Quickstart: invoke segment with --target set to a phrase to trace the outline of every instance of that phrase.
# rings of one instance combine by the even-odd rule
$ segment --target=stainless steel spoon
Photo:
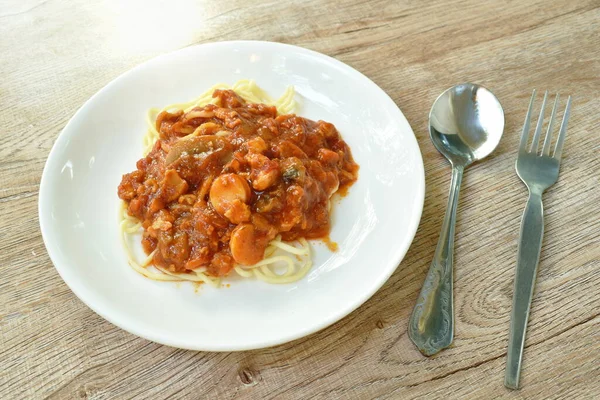
[[[489,90],[475,84],[465,83],[448,89],[436,99],[429,115],[429,128],[431,140],[438,151],[446,157],[452,166],[452,179],[447,208],[433,260],[411,317],[408,330],[410,338],[424,355],[430,356],[449,346],[453,342],[454,326],[453,297],[453,260],[456,213],[460,189],[464,168],[472,163],[489,155],[498,145],[504,129],[504,113],[499,101]]]

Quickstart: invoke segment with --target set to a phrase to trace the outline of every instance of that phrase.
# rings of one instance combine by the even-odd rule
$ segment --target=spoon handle
[[[453,165],[451,185],[446,212],[434,257],[411,317],[408,330],[409,337],[424,355],[429,356],[434,355],[451,344],[453,340],[454,326],[453,297],[453,264],[455,221],[461,183],[464,169],[463,165]]]

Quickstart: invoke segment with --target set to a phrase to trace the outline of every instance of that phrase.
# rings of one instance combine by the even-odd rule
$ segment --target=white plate
[[[372,296],[392,274],[404,256],[415,234],[422,211],[425,185],[423,163],[416,139],[405,117],[384,91],[363,75],[340,61],[306,49],[277,43],[237,41],[207,44],[187,48],[153,59],[120,76],[88,100],[68,123],[58,138],[48,158],[41,181],[39,207],[41,229],[48,252],[59,274],[78,297],[98,314],[127,331],[156,342],[181,348],[211,351],[228,351],[260,348],[291,341],[319,330],[343,318]],[[313,244],[315,265],[305,278],[293,284],[273,285],[253,280],[235,280],[230,287],[216,289],[203,285],[196,294],[192,285],[153,281],[140,276],[129,267],[119,239],[117,187],[123,174],[132,170],[142,153],[142,137],[146,130],[144,118],[147,109],[192,99],[217,82],[233,83],[242,78],[253,79],[273,96],[281,94],[288,85],[294,85],[301,104],[299,114],[310,119],[321,119],[334,123],[351,148],[360,168],[358,181],[334,208],[331,239],[339,243],[339,250],[333,254],[322,244]]]

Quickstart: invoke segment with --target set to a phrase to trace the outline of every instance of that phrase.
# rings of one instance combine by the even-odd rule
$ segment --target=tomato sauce
[[[322,121],[314,121],[291,114],[278,116],[274,106],[247,103],[231,90],[216,90],[213,95],[217,103],[175,113],[163,112],[158,115],[156,125],[160,138],[146,157],[139,160],[135,171],[124,175],[118,189],[118,196],[126,202],[128,213],[142,221],[144,231],[141,244],[148,255],[155,250],[153,263],[174,272],[184,272],[202,267],[212,276],[226,276],[236,264],[251,265],[261,260],[268,243],[280,233],[284,242],[301,238],[314,239],[327,237],[330,229],[329,200],[334,193],[345,190],[356,181],[359,167],[353,160],[350,149],[332,124]]]

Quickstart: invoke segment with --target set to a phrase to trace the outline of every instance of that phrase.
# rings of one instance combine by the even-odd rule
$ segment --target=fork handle
[[[528,319],[536,277],[542,243],[544,229],[542,195],[542,191],[536,188],[530,188],[528,200],[522,218],[518,256],[514,283],[513,304],[511,319],[507,357],[507,362],[504,385],[512,389],[518,389],[519,385],[520,372]]]

